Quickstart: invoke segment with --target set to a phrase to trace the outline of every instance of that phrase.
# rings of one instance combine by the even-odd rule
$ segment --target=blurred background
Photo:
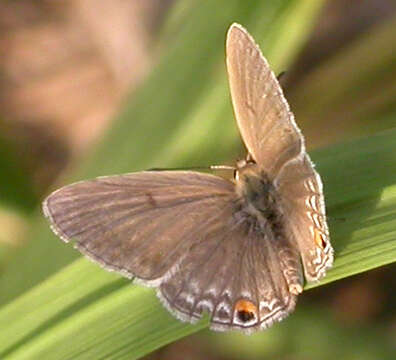
[[[0,2],[0,227],[0,303],[6,304],[77,258],[78,254],[57,242],[38,210],[43,197],[58,186],[74,180],[157,167],[194,166],[221,163],[231,164],[245,155],[233,121],[225,75],[224,54],[225,32],[232,21],[239,21],[252,33],[276,72],[286,71],[282,86],[306,138],[309,150],[372,135],[396,126],[396,2],[391,0],[232,1],[154,0],[137,1],[115,0],[32,1],[22,0]],[[301,298],[298,313],[289,318],[287,327],[277,327],[257,338],[245,340],[233,335],[223,336],[204,331],[171,344],[149,355],[146,359],[310,359],[340,356],[344,359],[386,359],[396,350],[396,268],[387,266],[306,292]]]

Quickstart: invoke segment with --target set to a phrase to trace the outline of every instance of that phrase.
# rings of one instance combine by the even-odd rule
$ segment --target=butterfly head
[[[256,174],[258,171],[258,167],[255,161],[249,156],[246,159],[238,160],[236,164],[236,169],[234,175],[236,182],[243,181],[243,178],[247,175],[251,174],[252,175]]]

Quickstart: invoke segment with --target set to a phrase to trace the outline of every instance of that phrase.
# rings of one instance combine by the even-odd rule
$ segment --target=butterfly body
[[[277,218],[281,215],[280,210],[277,205],[279,204],[279,198],[273,185],[264,172],[255,165],[248,164],[246,169],[239,169],[236,178],[238,179],[236,182],[236,191],[241,199],[241,202],[245,204],[246,210],[250,212],[253,217],[268,220],[273,220],[277,223]]]
[[[333,250],[330,244],[326,219],[322,183],[305,150],[304,141],[275,76],[251,36],[239,24],[232,24],[227,35],[227,67],[233,104],[238,126],[249,154],[248,159],[238,163],[233,181],[213,175],[189,171],[146,171],[122,175],[102,177],[65,186],[49,195],[43,204],[43,211],[50,221],[54,232],[66,242],[72,241],[78,250],[107,269],[117,271],[146,285],[155,286],[159,297],[168,310],[183,321],[196,322],[206,311],[210,316],[210,327],[216,330],[238,330],[247,333],[266,328],[287,316],[295,307],[297,296],[302,292],[304,281],[318,281],[333,263]]]

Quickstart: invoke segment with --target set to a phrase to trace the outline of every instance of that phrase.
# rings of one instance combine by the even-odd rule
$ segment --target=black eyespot
[[[237,312],[239,320],[241,320],[243,322],[247,322],[253,319],[254,317],[254,313],[249,311],[244,310],[240,310]]]

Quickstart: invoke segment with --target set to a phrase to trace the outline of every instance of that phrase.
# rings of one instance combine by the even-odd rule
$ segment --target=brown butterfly
[[[253,39],[241,25],[233,24],[228,31],[226,45],[227,66],[232,100],[238,126],[248,152],[247,160],[237,163],[234,180],[230,181],[210,174],[187,171],[150,171],[98,178],[66,186],[52,193],[43,203],[44,212],[51,222],[53,231],[66,242],[73,239],[75,248],[107,269],[117,271],[126,277],[138,279],[143,284],[156,287],[158,295],[168,310],[184,321],[193,322],[201,318],[204,312],[209,313],[211,328],[217,330],[241,330],[248,333],[268,327],[287,316],[294,309],[298,294],[302,292],[304,281],[316,281],[323,277],[333,261],[333,251],[329,239],[321,180],[305,150],[303,137],[295,122],[277,79]]]

